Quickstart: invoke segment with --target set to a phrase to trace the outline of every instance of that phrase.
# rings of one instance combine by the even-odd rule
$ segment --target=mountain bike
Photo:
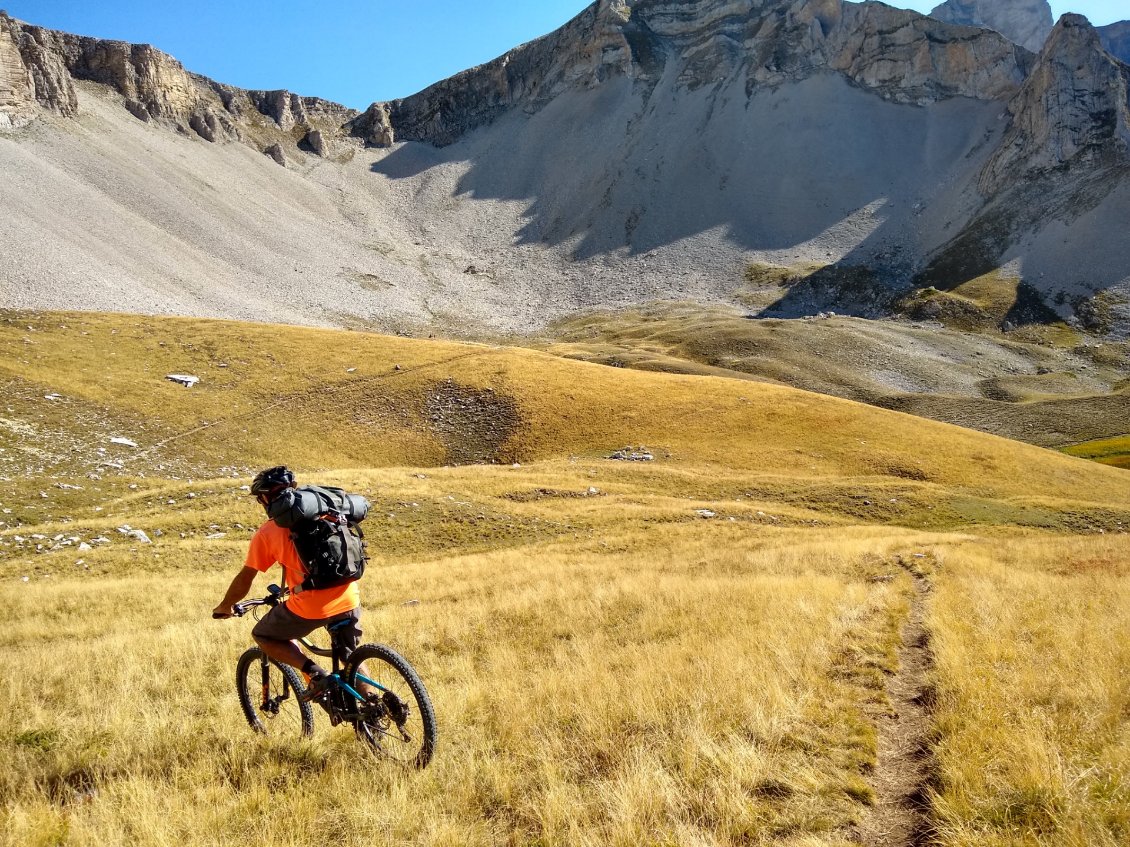
[[[406,659],[384,644],[362,644],[350,653],[334,629],[353,625],[349,620],[327,626],[332,646],[326,649],[304,638],[298,643],[314,654],[332,659],[331,683],[327,691],[309,703],[300,698],[306,687],[297,670],[268,658],[259,647],[251,647],[238,658],[236,673],[237,694],[247,722],[257,732],[265,734],[312,736],[314,729],[312,702],[326,710],[332,725],[351,724],[358,738],[379,755],[406,767],[425,768],[431,759],[436,741],[436,722],[434,710],[422,680]],[[238,618],[261,606],[275,607],[289,595],[287,591],[271,584],[268,596],[235,604],[233,613]]]

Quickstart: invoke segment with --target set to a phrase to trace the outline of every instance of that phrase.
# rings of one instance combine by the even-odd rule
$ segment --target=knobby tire
[[[408,767],[422,769],[430,762],[435,748],[437,733],[435,712],[423,682],[407,660],[385,645],[363,644],[350,655],[346,671],[346,682],[356,690],[364,694],[363,683],[358,677],[359,671],[390,689],[408,708],[407,719],[402,726],[397,724],[384,701],[358,706],[361,713],[355,725],[356,734],[378,754]],[[412,737],[408,742],[402,737],[405,731]],[[400,707],[393,703],[393,710]]]

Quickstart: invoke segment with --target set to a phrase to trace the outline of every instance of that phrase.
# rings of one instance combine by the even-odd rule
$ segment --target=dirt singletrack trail
[[[864,847],[927,847],[930,843],[929,794],[936,781],[936,767],[929,743],[929,733],[935,693],[931,679],[933,660],[925,621],[927,600],[932,590],[931,580],[923,573],[935,564],[930,557],[911,562],[899,557],[899,565],[912,577],[914,590],[909,615],[902,628],[898,672],[888,679],[887,691],[892,710],[876,718],[879,733],[878,762],[871,779],[876,797],[875,802],[856,829],[855,840]]]

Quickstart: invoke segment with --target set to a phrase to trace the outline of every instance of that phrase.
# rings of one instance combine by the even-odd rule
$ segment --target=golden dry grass
[[[934,809],[944,844],[965,847],[1017,847],[1035,845],[1114,847],[1130,841],[1130,594],[1127,590],[1130,565],[1124,536],[1110,539],[1046,538],[1011,539],[1009,544],[978,542],[959,546],[948,554],[931,622],[940,688],[936,731],[942,796]]]
[[[148,844],[689,845],[847,845],[875,794],[876,716],[890,707],[885,690],[914,591],[903,563],[937,560],[930,611],[938,701],[933,738],[940,776],[933,820],[942,844],[1116,844],[1127,835],[1126,584],[1129,479],[1118,470],[923,420],[769,385],[609,370],[524,351],[264,326],[81,315],[11,315],[0,337],[9,402],[0,456],[10,470],[0,524],[0,678],[3,844]],[[366,758],[348,731],[322,723],[310,742],[251,736],[233,694],[233,663],[248,642],[249,621],[212,622],[207,615],[236,569],[259,514],[241,490],[243,468],[294,456],[305,478],[368,492],[376,507],[365,524],[376,558],[364,583],[366,637],[393,644],[419,668],[437,706],[441,741],[432,767],[410,775]],[[136,424],[140,448],[108,454],[122,469],[97,465],[108,433]],[[636,465],[604,458],[627,444],[651,448],[656,461]],[[69,464],[35,440],[47,432],[66,442]],[[162,380],[176,370],[205,377],[189,391]],[[116,531],[126,522],[151,534],[149,546]],[[79,553],[69,538],[111,540]],[[482,458],[480,463],[444,468],[454,455]]]
[[[614,524],[625,507],[611,507],[600,530],[513,549],[384,565],[366,577],[366,632],[399,648],[414,660],[430,687],[441,720],[442,744],[435,765],[422,775],[400,775],[360,757],[350,736],[321,725],[319,739],[290,746],[249,737],[231,690],[231,666],[246,640],[247,625],[212,623],[205,615],[241,554],[239,543],[214,542],[226,556],[202,557],[200,541],[159,541],[145,555],[160,558],[164,573],[133,573],[134,550],[100,551],[83,578],[74,578],[71,555],[53,557],[53,573],[3,582],[3,600],[11,611],[3,636],[8,687],[2,704],[16,719],[2,740],[11,766],[0,789],[7,802],[9,843],[206,843],[219,832],[225,844],[253,835],[269,843],[314,843],[328,815],[344,843],[497,844],[758,843],[789,834],[835,844],[869,795],[863,771],[875,753],[865,708],[879,693],[867,671],[889,662],[890,623],[904,601],[898,585],[866,581],[888,551],[906,541],[866,530],[810,537],[809,532],[696,520],[625,531]],[[256,810],[276,805],[294,814],[259,818]],[[552,481],[556,470],[545,466],[530,473]]]

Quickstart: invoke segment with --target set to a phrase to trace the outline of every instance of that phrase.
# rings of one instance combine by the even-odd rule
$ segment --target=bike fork
[[[269,706],[270,696],[269,663],[265,655],[261,662],[262,699],[261,709],[265,709]]]

